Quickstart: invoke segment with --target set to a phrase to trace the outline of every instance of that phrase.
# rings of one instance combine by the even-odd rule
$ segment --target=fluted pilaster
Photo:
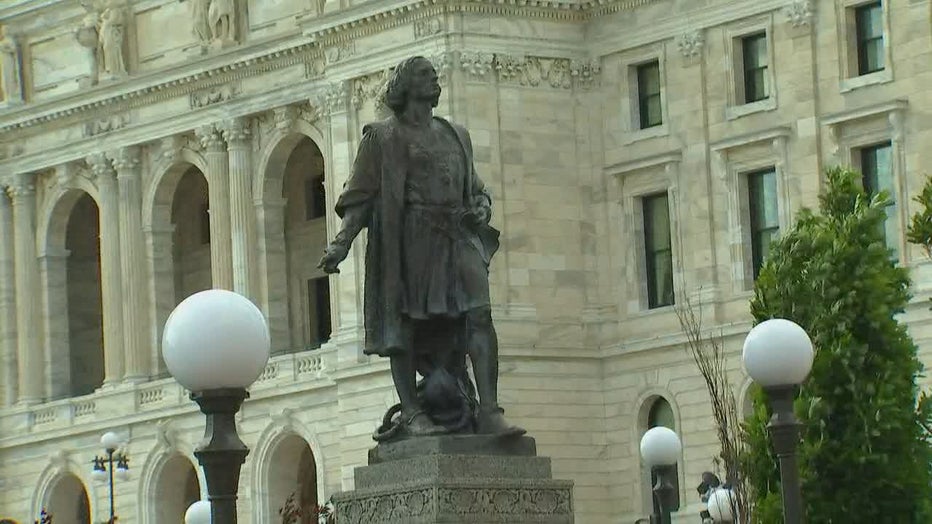
[[[255,246],[255,224],[250,163],[251,147],[249,121],[243,117],[225,122],[223,128],[223,135],[228,145],[230,188],[233,290],[255,301],[258,297],[255,282],[256,259]]]
[[[87,156],[87,161],[93,173],[100,196],[99,201],[101,294],[102,295],[105,375],[105,384],[111,385],[122,380],[124,372],[123,317],[119,209],[119,192],[117,187],[116,174],[110,160],[102,152]]]
[[[232,245],[231,232],[229,162],[225,144],[221,132],[216,126],[208,125],[198,129],[196,133],[205,151],[208,173],[205,173],[208,183],[208,193],[209,203],[212,288],[233,290],[232,261]]]
[[[2,365],[3,395],[3,405],[8,406],[15,402],[17,391],[17,345],[16,308],[14,262],[14,231],[12,205],[5,186],[0,182],[0,237],[0,361]]]
[[[39,337],[40,294],[36,247],[36,200],[34,176],[30,174],[19,174],[14,176],[8,189],[12,202],[14,229],[14,271],[16,283],[16,317],[18,358],[17,362],[19,402],[27,404],[40,402],[44,396],[44,365]]]
[[[119,209],[122,287],[123,303],[123,334],[125,357],[124,379],[133,381],[142,380],[149,375],[150,354],[147,341],[148,325],[144,262],[144,251],[141,215],[141,192],[139,152],[138,147],[126,147],[112,153],[113,165],[116,171],[119,199]]]

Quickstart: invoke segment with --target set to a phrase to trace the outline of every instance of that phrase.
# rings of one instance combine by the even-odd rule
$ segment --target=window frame
[[[732,24],[725,28],[725,39],[727,98],[725,109],[725,120],[732,120],[756,113],[776,110],[778,106],[778,86],[776,80],[776,65],[774,57],[773,14],[769,14],[755,17]],[[761,34],[762,32],[766,41],[766,54],[767,66],[764,75],[767,88],[767,97],[748,103],[746,94],[743,39]]]
[[[859,31],[857,17],[858,10],[876,4],[879,0],[840,0],[837,5],[837,17],[840,75],[840,92],[845,93],[864,87],[892,82],[894,78],[894,66],[891,43],[892,37],[890,21],[890,1],[880,0],[883,49],[882,53],[884,68],[862,74],[860,67]]]
[[[619,95],[621,132],[620,145],[626,146],[640,141],[669,136],[669,121],[666,62],[666,42],[662,41],[623,52],[617,62],[619,75],[621,80],[618,91]],[[643,129],[640,125],[640,114],[638,90],[637,67],[657,60],[659,66],[660,84],[660,102],[661,124]]]

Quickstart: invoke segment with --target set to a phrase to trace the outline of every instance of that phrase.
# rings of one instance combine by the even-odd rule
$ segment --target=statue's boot
[[[488,409],[480,407],[478,416],[477,433],[500,436],[519,436],[525,434],[527,430],[511,424],[506,421],[503,415],[503,409],[499,407]]]
[[[406,420],[402,429],[405,436],[412,437],[438,435],[448,433],[444,427],[433,423],[428,415],[421,410]]]

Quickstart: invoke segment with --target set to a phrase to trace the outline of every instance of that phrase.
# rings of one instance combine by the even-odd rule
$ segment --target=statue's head
[[[384,105],[390,108],[396,115],[405,110],[409,101],[414,100],[430,102],[431,107],[436,107],[439,101],[441,90],[435,68],[429,60],[421,56],[415,56],[402,61],[394,70],[389,78],[383,98]]]

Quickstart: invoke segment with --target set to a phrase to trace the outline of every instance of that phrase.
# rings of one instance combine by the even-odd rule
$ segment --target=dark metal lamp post
[[[640,444],[640,453],[646,464],[656,476],[656,482],[652,488],[653,495],[661,514],[651,514],[651,524],[671,524],[671,510],[676,498],[675,486],[672,479],[675,474],[677,463],[682,451],[681,441],[674,431],[666,427],[658,426],[647,431],[641,439]]]
[[[199,292],[182,301],[172,312],[165,325],[162,343],[162,352],[168,370],[181,385],[191,392],[190,396],[198,405],[207,418],[204,441],[194,453],[204,471],[211,510],[211,521],[215,524],[237,524],[236,501],[241,467],[249,451],[237,434],[235,416],[248,394],[247,389],[264,370],[269,358],[270,342],[268,326],[261,312],[251,301],[239,294],[224,290],[215,289]]]
[[[114,489],[114,473],[121,480],[126,480],[128,476],[128,457],[123,453],[116,452],[124,443],[116,433],[108,432],[101,436],[100,441],[106,453],[104,457],[96,456],[93,460],[94,465],[92,475],[96,480],[107,480],[109,485],[110,514],[108,524],[114,524],[117,519],[115,512]],[[116,460],[116,466],[113,465]]]
[[[781,319],[770,319],[755,326],[746,337],[743,349],[744,368],[754,381],[761,385],[768,396],[773,412],[768,427],[774,449],[780,464],[784,522],[788,524],[800,524],[803,520],[802,499],[796,453],[799,439],[799,423],[793,411],[793,403],[797,386],[805,380],[811,370],[814,356],[812,342],[803,328],[789,320]]]

